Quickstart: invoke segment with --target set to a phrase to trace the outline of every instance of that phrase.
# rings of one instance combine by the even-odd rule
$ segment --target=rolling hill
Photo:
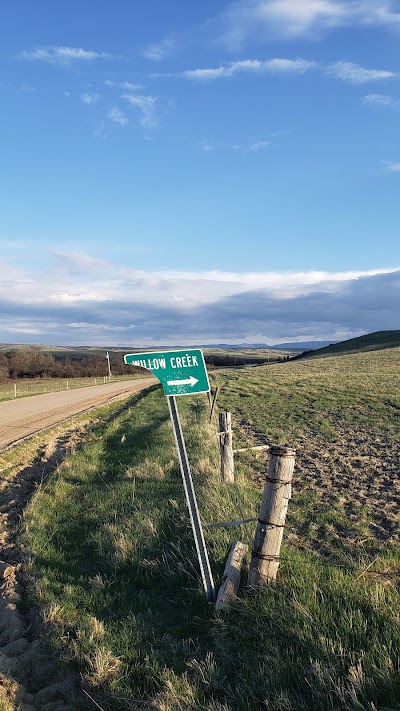
[[[400,346],[400,330],[386,330],[376,332],[355,338],[332,344],[328,346],[305,353],[297,357],[314,357],[328,355],[337,355],[355,353],[398,347]]]

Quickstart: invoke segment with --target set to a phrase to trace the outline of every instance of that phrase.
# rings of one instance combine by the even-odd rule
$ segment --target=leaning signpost
[[[187,503],[206,597],[208,602],[215,602],[215,589],[202,528],[187,454],[176,402],[175,396],[191,395],[197,393],[205,393],[210,391],[210,387],[203,354],[200,349],[190,349],[186,350],[155,352],[128,354],[124,356],[125,363],[145,368],[150,371],[158,378],[162,385],[167,399],[179,458],[180,466]]]

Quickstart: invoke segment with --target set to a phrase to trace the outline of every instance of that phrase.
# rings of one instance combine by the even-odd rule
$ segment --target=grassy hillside
[[[344,341],[321,348],[307,354],[307,357],[313,356],[334,355],[338,355],[342,353],[354,353],[400,347],[400,329],[393,331],[379,331],[363,336]]]
[[[164,395],[158,388],[132,400],[132,407],[114,420],[96,423],[84,447],[68,458],[36,496],[25,517],[25,541],[37,579],[36,596],[52,634],[53,644],[78,665],[89,691],[103,710],[154,709],[161,711],[248,711],[266,709],[271,711],[400,710],[400,591],[399,486],[400,436],[400,348],[292,362],[251,369],[218,371],[213,383],[220,385],[219,408],[232,410],[236,446],[277,441],[297,447],[298,453],[278,584],[255,597],[244,590],[231,612],[218,614],[204,600]],[[208,425],[206,397],[178,398],[203,521],[207,523],[257,516],[266,465],[263,453],[247,452],[236,456],[236,485],[220,484],[216,425]],[[231,541],[239,539],[251,545],[255,523],[235,528],[206,530],[214,578],[219,581]]]

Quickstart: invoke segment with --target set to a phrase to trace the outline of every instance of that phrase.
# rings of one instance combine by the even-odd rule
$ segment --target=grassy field
[[[106,383],[108,379],[102,376],[97,377],[83,378],[72,378],[68,379],[62,378],[50,378],[20,379],[0,385],[0,401],[8,400],[22,397],[62,391],[93,386]],[[114,376],[111,382],[117,382],[135,379],[139,377],[145,377],[145,373],[143,376],[139,375],[129,376]]]
[[[255,597],[244,590],[230,612],[219,614],[204,600],[165,399],[158,387],[131,399],[131,407],[115,419],[96,422],[83,447],[67,458],[37,494],[25,514],[24,544],[31,556],[30,570],[37,576],[36,595],[54,647],[79,667],[88,691],[105,711],[132,709],[231,711],[266,709],[273,711],[338,710],[393,711],[400,708],[400,594],[399,487],[398,470],[400,454],[400,348],[384,351],[292,362],[251,369],[218,371],[212,380],[221,387],[218,406],[233,411],[235,446],[277,442],[297,447],[298,453],[278,585]],[[236,485],[220,484],[216,424],[208,425],[206,397],[178,398],[203,523],[257,516],[266,464],[264,454],[248,452],[236,456]],[[255,523],[238,528],[205,530],[215,580],[219,581],[231,542],[239,539],[251,545]]]
[[[400,347],[400,330],[392,331],[379,331],[359,337],[350,339],[318,349],[314,354],[318,357],[325,355],[338,355],[346,353],[357,353],[369,351]]]

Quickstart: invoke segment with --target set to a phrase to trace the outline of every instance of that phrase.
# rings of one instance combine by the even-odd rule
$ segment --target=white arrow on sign
[[[171,381],[167,381],[167,385],[170,386],[190,385],[192,387],[197,383],[200,381],[192,376],[188,379],[177,380]]]

